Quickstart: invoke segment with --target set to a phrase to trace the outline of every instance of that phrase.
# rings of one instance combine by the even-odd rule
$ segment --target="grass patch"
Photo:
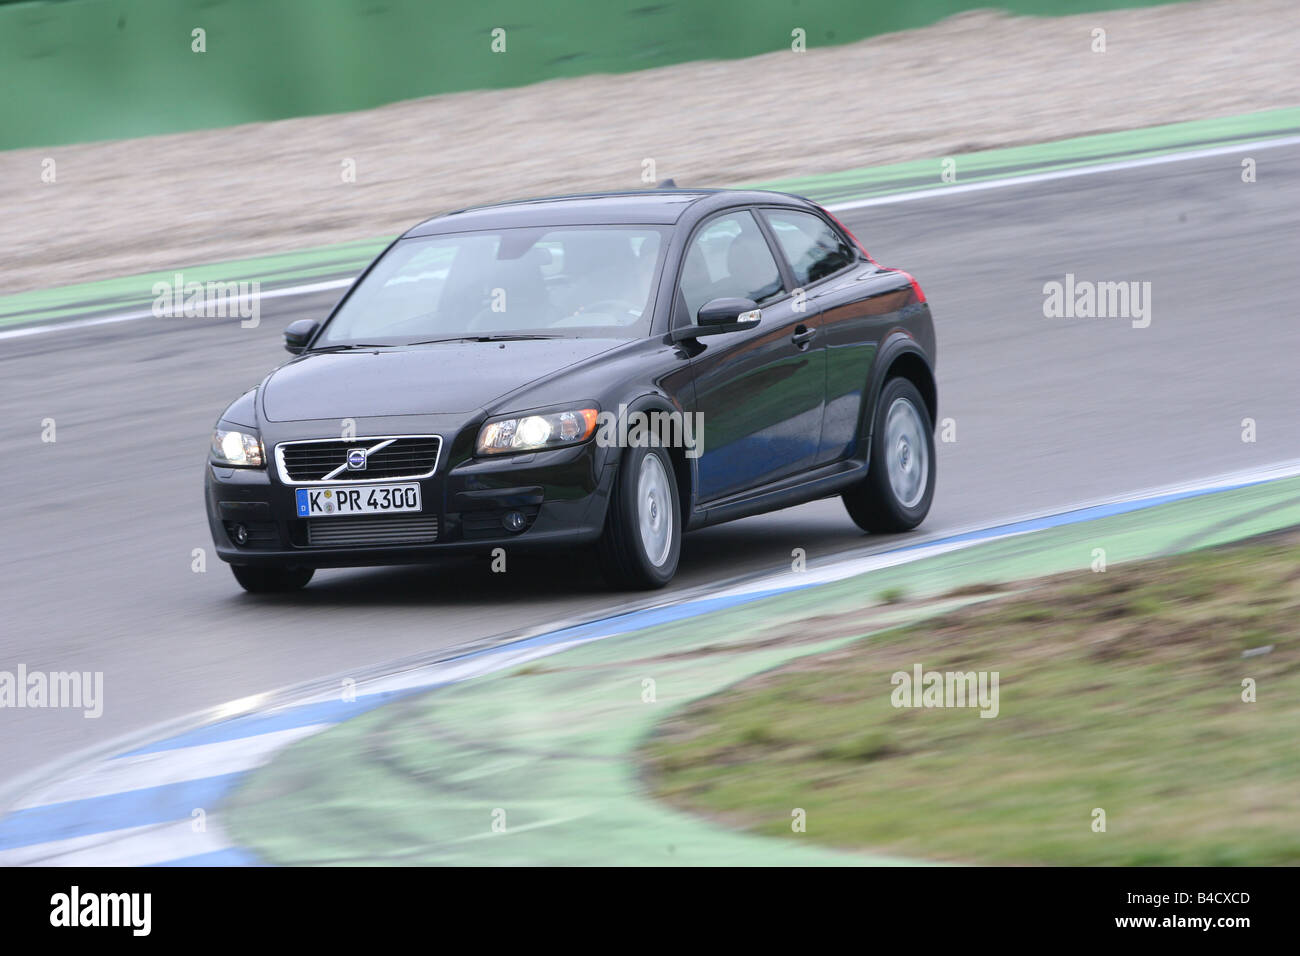
[[[1217,865],[1300,863],[1300,830],[1295,824],[1300,795],[1300,534],[1293,531],[1189,555],[1049,578],[1032,590],[994,599],[772,670],[690,705],[660,725],[641,750],[644,778],[660,798],[724,823],[784,840],[807,841],[931,860],[1009,864]],[[891,675],[920,663],[926,671],[998,671],[999,716],[984,720],[975,708],[894,708]],[[807,833],[791,832],[792,809],[807,811]],[[1243,679],[1255,681],[1257,701],[1243,702]],[[1106,813],[1106,832],[1092,830],[1094,808]]]
[[[906,592],[904,588],[895,586],[882,590],[877,596],[878,602],[887,605],[900,604],[906,599]]]

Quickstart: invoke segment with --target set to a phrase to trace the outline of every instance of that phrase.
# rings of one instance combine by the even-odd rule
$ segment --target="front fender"
[[[664,413],[681,416],[681,429],[670,433],[664,444],[668,449],[673,466],[684,520],[687,526],[695,508],[695,490],[698,486],[698,454],[687,454],[691,447],[685,442],[698,441],[701,437],[695,424],[692,411],[681,406],[665,393],[648,391],[607,411],[613,412],[615,441],[608,449],[607,466],[618,469],[627,446],[622,441],[623,435],[632,438],[628,421],[636,414]]]

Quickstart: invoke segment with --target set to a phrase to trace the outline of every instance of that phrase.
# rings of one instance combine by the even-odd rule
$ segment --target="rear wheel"
[[[314,569],[297,567],[259,567],[231,565],[232,573],[243,589],[251,593],[283,593],[301,589],[310,581],[314,574]]]
[[[923,398],[913,383],[904,378],[892,378],[885,383],[876,405],[868,475],[862,482],[842,495],[844,503],[854,522],[866,532],[891,533],[911,530],[923,521],[931,506],[935,481],[935,455],[932,423]]]
[[[662,587],[674,576],[679,559],[681,534],[679,501],[670,458],[662,447],[635,447],[627,450],[618,470],[602,535],[598,543],[602,572],[610,583],[617,587],[649,589]]]

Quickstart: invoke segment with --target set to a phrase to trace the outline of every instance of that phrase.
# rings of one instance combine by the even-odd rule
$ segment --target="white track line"
[[[963,184],[941,185],[926,189],[842,202],[825,206],[832,211],[849,211],[862,208],[999,188],[1014,185],[1022,185],[1133,169],[1164,164],[1240,153],[1246,150],[1255,151],[1280,147],[1300,145],[1300,135],[1281,138],[1199,149],[1052,171],[993,179]]]
[[[1247,149],[1254,151],[1289,146],[1300,145],[1300,135],[1170,153],[1157,156],[1111,162],[1048,172],[1005,177],[964,184],[938,186],[934,188],[829,204],[824,207],[836,212],[924,199],[1126,170],[1144,167],[1239,153]],[[152,311],[137,311],[121,314],[59,323],[39,324],[0,332],[0,340],[45,334],[154,317]],[[356,277],[282,288],[243,298],[263,299],[310,294],[350,286]]]
[[[189,819],[162,824],[126,828],[0,851],[0,867],[23,866],[101,867],[158,865],[201,854],[231,849],[232,845],[221,829],[213,826],[210,815],[205,822],[205,830],[195,831],[193,821]]]
[[[0,339],[15,338],[124,322],[148,318],[172,318],[168,313],[156,317],[151,309],[125,313],[58,323],[38,324],[0,332]],[[355,277],[345,278],[282,288],[260,293],[226,299],[227,303],[234,304],[251,301],[302,295],[348,287],[355,281]]]
[[[48,786],[27,796],[12,807],[12,811],[65,802],[102,797],[143,787],[155,787],[180,783],[246,770],[267,761],[272,753],[301,739],[326,729],[333,724],[314,724],[259,735],[176,749],[112,758],[95,764],[87,771],[62,779],[55,786]]]

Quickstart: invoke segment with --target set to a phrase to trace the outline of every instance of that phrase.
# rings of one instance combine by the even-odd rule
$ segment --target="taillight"
[[[897,270],[909,280],[919,303],[926,303],[926,297],[919,284],[915,278],[911,274],[901,270]]]

